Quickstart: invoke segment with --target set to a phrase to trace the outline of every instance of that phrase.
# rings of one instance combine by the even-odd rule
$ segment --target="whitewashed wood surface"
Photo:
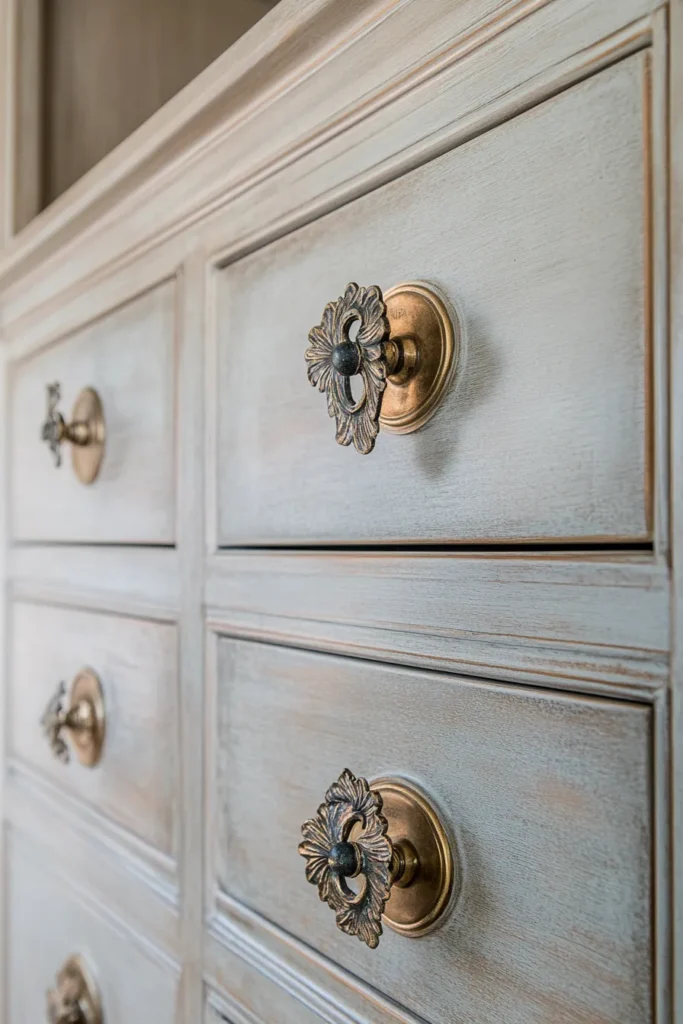
[[[600,538],[626,540],[646,538],[650,533],[647,381],[650,375],[646,300],[648,271],[645,261],[644,58],[638,54],[406,176],[224,269],[217,282],[218,544],[460,542]],[[422,430],[406,436],[382,435],[368,457],[337,445],[324,397],[308,384],[304,357],[309,329],[320,321],[325,304],[342,294],[349,280],[389,288],[407,279],[432,282],[462,309],[467,338],[456,380],[433,419]]]
[[[524,1022],[597,1024],[605,1004],[608,1022],[619,998],[624,1021],[676,1024],[683,1015],[680,982],[670,972],[680,948],[682,891],[673,871],[674,855],[680,863],[681,711],[680,615],[670,593],[680,593],[678,544],[673,544],[673,569],[669,557],[668,512],[671,504],[677,540],[680,517],[681,436],[679,403],[681,219],[676,183],[680,178],[680,48],[683,3],[679,0],[658,7],[658,1],[514,0],[430,0],[430,18],[424,16],[425,0],[396,0],[341,4],[331,0],[283,0],[260,26],[84,180],[72,192],[6,247],[0,256],[0,333],[10,396],[18,372],[76,348],[82,338],[93,338],[92,351],[113,352],[106,336],[113,324],[122,360],[135,373],[153,334],[156,369],[170,376],[149,386],[153,406],[161,388],[161,401],[175,430],[172,453],[157,444],[134,488],[125,487],[126,506],[112,490],[95,510],[64,501],[50,489],[56,481],[46,451],[37,443],[47,485],[36,487],[26,523],[37,522],[42,533],[36,545],[26,547],[15,507],[5,537],[22,541],[7,557],[11,599],[144,618],[163,624],[179,618],[181,718],[177,731],[180,753],[176,791],[179,801],[178,859],[155,850],[71,791],[60,790],[60,780],[12,755],[1,800],[7,831],[29,831],[41,849],[37,859],[21,853],[24,892],[38,879],[34,895],[42,909],[49,901],[41,896],[46,863],[63,858],[65,866],[59,892],[70,890],[77,876],[84,881],[78,904],[119,917],[134,954],[124,961],[132,973],[131,993],[140,993],[139,973],[146,976],[146,954],[139,956],[136,949],[159,943],[183,964],[174,1024],[223,1013],[232,1024],[249,1024],[322,1019],[329,1024],[423,1024],[430,1007],[416,1013],[396,1002],[412,976],[401,959],[397,989],[392,974],[365,958],[360,968],[341,965],[314,947],[315,927],[299,940],[292,930],[291,913],[280,927],[272,910],[254,910],[246,903],[221,893],[214,898],[211,864],[204,872],[203,829],[212,827],[211,806],[204,811],[203,744],[210,736],[211,711],[204,706],[202,615],[208,602],[209,697],[212,693],[214,629],[289,645],[304,645],[357,656],[348,669],[356,673],[363,657],[466,673],[546,686],[627,697],[626,703],[539,694],[531,704],[583,708],[572,721],[587,722],[585,705],[620,709],[620,722],[648,722],[645,732],[634,725],[630,761],[622,753],[623,775],[618,787],[613,774],[600,777],[617,789],[617,802],[630,793],[639,814],[646,803],[649,811],[641,851],[652,835],[651,913],[617,935],[618,950],[629,944],[635,967],[617,986],[610,946],[588,955],[581,971],[579,951],[553,959],[554,946],[546,944],[536,960],[524,961]],[[217,521],[218,493],[234,483],[215,467],[215,404],[225,406],[224,389],[215,388],[213,298],[245,255],[276,240],[277,252],[297,243],[282,237],[337,209],[328,220],[304,230],[302,237],[322,235],[333,217],[352,225],[356,198],[372,206],[382,185],[411,196],[410,182],[423,176],[422,170],[401,184],[402,174],[425,165],[425,181],[430,173],[427,162],[446,153],[486,152],[498,135],[517,139],[520,124],[543,117],[543,111],[572,105],[572,96],[597,91],[607,79],[629,82],[621,98],[629,97],[634,119],[612,98],[608,107],[617,120],[601,121],[601,104],[593,104],[584,118],[575,110],[564,127],[553,124],[548,129],[558,145],[576,131],[580,146],[562,154],[547,170],[552,179],[542,179],[538,156],[553,140],[526,147],[526,138],[501,154],[502,169],[479,162],[481,188],[504,175],[509,204],[504,214],[492,207],[507,226],[522,223],[521,240],[533,241],[542,226],[534,220],[537,211],[546,211],[545,226],[570,223],[569,234],[558,232],[554,253],[566,252],[574,231],[601,197],[603,206],[589,222],[607,257],[618,242],[621,205],[609,223],[607,209],[614,187],[600,171],[617,167],[630,230],[615,258],[596,270],[590,263],[600,252],[589,253],[587,266],[575,264],[575,282],[588,281],[588,293],[605,316],[629,317],[625,330],[605,332],[588,363],[577,368],[574,383],[587,381],[588,369],[613,350],[629,356],[614,375],[588,381],[587,395],[599,396],[571,444],[588,437],[615,438],[617,422],[624,427],[618,443],[634,445],[621,483],[635,500],[623,503],[616,513],[629,530],[652,530],[655,552],[639,551],[628,566],[611,564],[611,554],[598,565],[579,564],[585,558],[527,560],[519,549],[508,567],[468,552],[465,566],[429,557],[418,569],[386,551],[371,565],[359,560],[326,561],[326,554],[238,553],[225,559],[214,551],[217,541],[225,539],[225,524]],[[516,246],[510,231],[495,237],[485,209],[468,235],[466,277],[473,279],[487,256],[477,248],[477,238],[485,242],[510,292],[517,266],[538,267],[536,303],[547,315],[554,307],[540,286],[556,272],[553,260]],[[12,191],[20,204],[32,198],[40,165],[30,150],[17,182],[12,128],[3,122],[0,137],[0,234],[6,236],[12,219]],[[614,398],[626,380],[632,390],[644,361],[633,361],[638,316],[645,318],[641,297],[651,311],[653,375],[645,384],[652,405],[634,403],[634,421],[626,406],[611,405],[614,421],[602,425],[602,389]],[[605,478],[591,471],[591,449],[585,445],[580,482],[591,486],[599,501],[561,505],[556,522],[574,524],[595,520],[605,513]],[[279,508],[238,507],[246,538],[268,517],[304,523],[298,490],[287,480]],[[308,412],[325,444],[325,461],[348,457],[339,480],[343,480],[354,453],[337,451],[322,401],[305,382],[303,361],[295,385],[304,387]],[[127,308],[138,309],[135,296],[150,289],[165,310],[150,313],[137,337],[138,351],[127,358]],[[503,1001],[506,979],[481,966],[482,983],[468,985],[473,999],[481,998],[483,1021],[490,1010],[487,995]],[[508,940],[519,945],[518,921],[540,930],[549,909],[522,903],[509,915]],[[478,380],[474,413],[483,420],[487,400],[505,396],[501,379],[486,370]],[[582,731],[578,748],[555,750],[558,764],[588,746],[592,753],[585,772],[611,749],[596,753],[603,734],[600,728]],[[333,948],[341,940],[312,889],[306,888],[307,908]],[[0,0],[0,43],[5,57],[16,22],[17,0]],[[401,492],[411,527],[425,511],[433,479],[422,490]],[[564,293],[560,331],[588,322],[589,310]],[[10,80],[17,70],[16,53],[0,64],[1,122],[12,98]],[[633,272],[635,287],[621,303],[626,272],[613,287],[614,309],[598,286],[620,267]],[[650,426],[652,507],[647,506],[648,483],[633,469],[646,451],[640,426]],[[604,908],[624,876],[609,863],[601,874],[606,883],[591,907]],[[551,1004],[555,972],[566,967],[575,982],[566,1002]],[[528,204],[528,221],[520,221],[517,196],[534,181],[538,183],[538,204]],[[503,323],[505,290],[496,291],[494,282],[480,295]],[[252,714],[231,757],[250,741],[254,747],[249,756],[256,762],[259,739]],[[568,898],[563,924],[588,903],[591,885]],[[622,866],[635,860],[634,818],[623,827],[628,849],[622,850]],[[573,190],[557,193],[557,182],[565,173],[581,186],[580,202],[572,202]],[[459,237],[441,249],[455,281],[454,259],[460,259]],[[510,466],[496,466],[500,448],[482,458],[483,472],[509,473]],[[387,245],[380,258],[407,276],[399,262],[406,256]],[[149,482],[166,474],[162,497],[147,504]],[[482,928],[499,907],[481,900],[475,907]],[[312,320],[298,307],[287,311],[308,328],[321,311],[311,300]],[[18,479],[15,471],[3,474],[2,499],[14,505],[9,491]],[[300,797],[307,815],[320,798],[316,785]],[[557,854],[557,863],[583,856],[569,841]],[[65,379],[66,413],[82,383]],[[370,666],[370,672],[424,676],[420,671]],[[634,908],[625,900],[613,920],[615,931]],[[277,696],[295,705],[299,695],[288,683]],[[443,184],[437,180],[431,199],[441,215]],[[120,437],[127,439],[128,425],[140,427],[138,401]],[[498,492],[483,513],[493,518],[502,508]],[[36,424],[31,416],[32,439],[43,415],[42,375]],[[177,545],[178,549],[134,548],[128,542]],[[172,380],[172,354],[177,344],[180,368],[177,383]],[[208,920],[204,920],[201,892],[205,880],[209,891]],[[522,286],[506,306],[519,316]],[[606,812],[603,827],[605,842],[612,836],[613,818]],[[0,896],[14,905],[10,874]],[[37,1003],[16,1022],[41,1018]],[[471,501],[471,488],[459,488],[455,503]],[[527,747],[532,752],[549,739],[542,731]],[[564,884],[560,876],[548,904],[554,907]],[[311,280],[322,281],[326,266],[314,265]],[[429,677],[438,691],[448,685],[439,673]],[[564,472],[561,462],[544,464],[546,473]],[[548,211],[548,187],[556,197],[556,215]],[[536,403],[535,395],[522,410],[525,424]],[[168,475],[171,457],[179,462],[177,480]],[[463,184],[455,177],[451,191],[457,203]],[[406,469],[403,455],[394,462],[399,479]],[[369,266],[375,259],[367,245],[360,255]],[[561,499],[548,490],[540,505],[551,516],[544,502]],[[533,438],[534,444],[549,444],[552,432]],[[501,443],[509,444],[515,432],[506,426]],[[289,453],[297,447],[278,435],[277,440]],[[514,882],[531,888],[532,872]],[[649,183],[653,207],[642,210]],[[459,975],[448,968],[447,984],[457,984]],[[50,532],[58,521],[66,532],[59,538]],[[649,252],[654,259],[651,281],[646,274]],[[476,317],[475,337],[483,335],[482,318]],[[208,356],[205,381],[200,380],[205,349]],[[669,255],[674,285],[669,306]],[[457,297],[471,317],[471,299]],[[460,1003],[449,1002],[445,1013],[459,1012]],[[256,267],[260,258],[255,253],[243,265]],[[464,754],[456,748],[448,753],[454,763]],[[372,695],[362,691],[356,703],[368,703]],[[271,558],[272,576],[258,563]],[[301,421],[291,429],[296,439],[302,437]],[[553,801],[544,823],[555,822]],[[13,438],[7,438],[8,455],[15,457]],[[256,785],[259,767],[258,763],[247,784]],[[669,445],[673,483],[669,502]],[[54,913],[70,913],[57,899]],[[5,999],[12,999],[10,987],[0,983]],[[670,719],[668,682],[674,682]],[[504,793],[525,777],[519,771]],[[643,251],[636,249],[637,230],[641,230]],[[267,492],[273,478],[264,478],[259,485]],[[517,385],[532,387],[520,371]],[[28,106],[22,115],[31,120],[36,112]],[[482,738],[483,749],[492,742],[488,731]],[[234,829],[230,841],[239,844],[239,829]],[[358,249],[346,248],[358,265]],[[319,306],[339,291],[325,292]],[[51,539],[77,542],[49,546]],[[243,691],[244,707],[255,696]],[[284,785],[281,772],[268,778]],[[321,730],[316,750],[328,739]],[[241,500],[237,488],[227,504]],[[156,290],[159,280],[177,281]],[[372,246],[380,246],[379,232],[374,232]],[[241,384],[253,394],[254,380]],[[495,819],[486,835],[497,833]],[[502,741],[496,758],[507,753]],[[440,503],[433,514],[447,514]],[[356,709],[345,709],[351,723]],[[548,406],[555,392],[546,389]],[[544,985],[543,967],[552,984]],[[340,267],[345,253],[334,255]],[[668,395],[674,419],[668,419]],[[296,791],[297,779],[285,780]],[[636,897],[644,907],[647,893]],[[222,454],[233,461],[240,453]],[[424,716],[414,715],[419,729]],[[589,189],[588,170],[595,169]],[[569,383],[559,376],[557,388]],[[252,431],[250,445],[260,440]],[[587,801],[599,799],[600,788]],[[33,74],[28,62],[22,73]],[[13,959],[6,976],[14,974]]]
[[[11,440],[10,472],[12,481],[11,526],[15,540],[139,543],[172,543],[175,537],[175,474],[176,442],[174,285],[167,282],[14,367],[10,420]],[[72,470],[70,445],[62,445],[63,465],[57,470],[47,447],[39,437],[46,410],[46,385],[56,381],[62,384],[61,412],[68,422],[78,393],[85,387],[96,388],[103,403],[106,426],[105,456],[98,476],[92,485],[83,485]]]
[[[451,1024],[454,1007],[463,1019],[485,1024],[594,1020],[612,1024],[643,1024],[652,1020],[650,710],[640,705],[523,689],[226,639],[219,642],[215,689],[207,714],[215,729],[208,771],[212,800],[207,820],[218,887],[434,1024]],[[374,952],[338,930],[332,913],[305,878],[303,861],[297,854],[301,823],[314,814],[328,787],[345,767],[367,778],[396,774],[415,781],[435,798],[463,856],[463,889],[454,913],[440,929],[415,941],[386,931]]]
[[[100,814],[104,815],[169,856],[175,853],[178,801],[177,694],[177,632],[172,625],[117,616],[18,602],[11,607],[11,656],[9,682],[9,754],[40,770],[61,790],[78,797]],[[101,762],[93,768],[83,767],[74,755],[66,766],[54,757],[41,728],[40,719],[60,680],[70,686],[71,680],[82,667],[90,667],[101,679],[105,700],[106,732]]]
[[[24,1024],[46,1020],[46,990],[54,986],[55,975],[68,957],[78,953],[85,958],[96,978],[102,999],[105,1024],[114,1024],[118,1021],[130,1024],[172,1024],[176,1019],[178,969],[172,961],[154,948],[116,916],[115,910],[84,897],[78,886],[78,881],[55,871],[49,860],[21,836],[13,832],[9,841],[7,882],[9,895],[7,924],[8,990],[5,994],[9,1024]]]

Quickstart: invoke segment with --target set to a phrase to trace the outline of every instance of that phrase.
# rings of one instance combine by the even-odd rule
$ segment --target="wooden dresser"
[[[683,1024],[683,0],[282,0],[218,59],[21,230],[13,230],[25,192],[28,51],[17,44],[17,2],[3,0],[0,303],[2,765],[0,1024]]]

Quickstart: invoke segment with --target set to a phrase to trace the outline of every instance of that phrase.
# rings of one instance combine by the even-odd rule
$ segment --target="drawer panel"
[[[19,602],[11,610],[11,664],[9,708],[10,753],[46,775],[64,793],[85,801],[95,810],[164,853],[171,855],[174,849],[175,799],[177,788],[177,639],[174,625],[105,614]],[[71,680],[86,666],[98,675],[104,693],[105,733],[101,759],[95,767],[85,767],[74,754],[72,743],[69,764],[62,763],[54,756],[41,727],[41,717],[60,680],[67,684],[67,703]]]
[[[55,977],[66,960],[75,954],[81,956],[95,980],[101,996],[104,1024],[123,1022],[127,1024],[172,1024],[176,1019],[178,972],[165,956],[155,952],[146,940],[117,919],[106,905],[91,900],[54,871],[49,859],[42,855],[23,838],[10,833],[6,874],[7,912],[7,1024],[24,1024],[46,1020],[46,992],[55,987]]]
[[[11,398],[11,507],[13,536],[20,540],[173,544],[175,533],[175,396],[174,283],[169,281],[15,366]],[[81,388],[95,388],[103,404],[106,431],[104,457],[96,480],[88,485],[81,483],[72,468],[70,444],[62,444],[62,466],[57,470],[47,447],[39,438],[46,411],[46,384],[61,384],[60,410],[67,421],[71,419],[72,408]]]
[[[218,544],[505,542],[590,540],[641,541],[650,536],[647,280],[647,144],[643,54],[637,54],[426,165],[220,270],[217,277],[218,393]],[[380,432],[374,453],[364,456],[336,444],[324,397],[307,381],[305,357],[309,329],[320,322],[325,305],[342,294],[349,280],[388,289],[410,279],[430,282],[460,308],[467,335],[454,382],[433,418],[417,432],[401,435]]]
[[[258,971],[236,955],[226,953],[220,973],[229,986],[229,990],[224,989],[220,995],[214,989],[207,990],[205,1005],[204,1024],[323,1024],[323,1019]]]
[[[642,705],[493,684],[224,638],[219,640],[215,707],[208,710],[216,725],[214,776],[216,832],[214,854],[219,888],[434,1024],[450,1024],[457,1006],[457,1018],[482,1024],[546,1024],[550,1021],[644,1024],[652,1020],[650,709]],[[433,798],[460,851],[464,877],[457,905],[441,927],[419,938],[403,937],[386,928],[376,950],[337,930],[333,914],[305,878],[303,861],[297,854],[301,823],[314,815],[328,788],[346,767],[370,780],[388,775],[410,779]]]

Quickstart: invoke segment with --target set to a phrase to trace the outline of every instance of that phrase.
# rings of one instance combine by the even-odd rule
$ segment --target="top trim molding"
[[[353,150],[353,132],[363,123],[400,115],[396,108],[436,77],[448,77],[449,70],[534,14],[549,22],[574,20],[577,48],[632,25],[642,44],[647,20],[656,6],[655,0],[624,0],[618,14],[603,11],[597,2],[586,13],[584,0],[579,0],[480,0],[431,0],[429,19],[419,0],[282,0],[265,18],[14,238],[0,256],[1,326],[13,325],[80,282],[103,277],[124,258],[131,259],[253,192],[258,193],[264,182],[309,158],[314,151],[340,147],[339,137],[348,132],[349,149]],[[68,260],[74,251],[88,259]],[[355,176],[350,161],[348,181]],[[462,115],[455,109],[451,121]]]

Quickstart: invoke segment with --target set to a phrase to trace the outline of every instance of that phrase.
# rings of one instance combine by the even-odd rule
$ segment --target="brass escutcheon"
[[[391,339],[405,339],[402,346],[411,353],[411,365],[401,373],[387,375],[387,385],[382,401],[379,421],[382,429],[397,434],[409,433],[419,429],[434,415],[444,394],[451,382],[457,366],[461,341],[461,332],[459,320],[454,312],[449,312],[446,302],[433,287],[417,282],[399,284],[384,294]]]
[[[399,778],[380,778],[371,783],[346,769],[329,788],[315,816],[304,823],[299,853],[306,859],[306,878],[311,883],[317,885],[320,898],[334,911],[338,928],[374,948],[379,944],[383,923],[405,936],[419,936],[430,930],[442,919],[452,905],[460,885],[458,862],[444,825],[430,800],[411,783]]]
[[[371,787],[382,795],[382,811],[388,822],[388,833],[395,847],[400,847],[407,841],[415,851],[416,867],[407,883],[395,882],[384,911],[383,920],[393,930],[407,936],[417,937],[431,930],[447,911],[457,893],[456,865],[451,843],[437,812],[429,799],[413,785],[401,779],[381,778],[370,782]]]
[[[433,286],[418,282],[403,283],[385,293],[376,285],[362,286],[350,281],[342,296],[326,305],[320,323],[309,330],[306,357],[308,382],[326,395],[328,415],[335,420],[337,443],[343,446],[353,445],[361,455],[373,452],[380,427],[392,433],[408,433],[419,429],[433,416],[453,377],[458,361],[463,331],[460,318]],[[353,377],[361,377],[356,389],[350,385]]]

